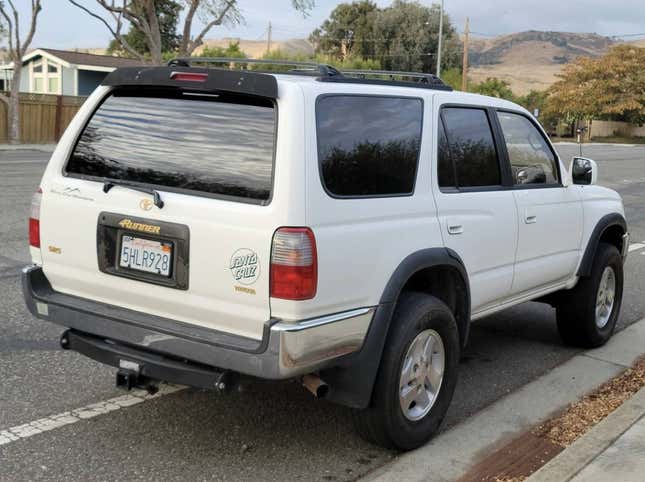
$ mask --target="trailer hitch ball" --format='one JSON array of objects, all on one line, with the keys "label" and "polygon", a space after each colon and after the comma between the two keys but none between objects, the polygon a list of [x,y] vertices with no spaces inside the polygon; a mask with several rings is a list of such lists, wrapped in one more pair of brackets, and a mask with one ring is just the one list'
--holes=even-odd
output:
[{"label": "trailer hitch ball", "polygon": [[69,349],[69,344],[68,331],[65,331],[61,336],[60,340],[60,344],[61,348],[65,349]]}]

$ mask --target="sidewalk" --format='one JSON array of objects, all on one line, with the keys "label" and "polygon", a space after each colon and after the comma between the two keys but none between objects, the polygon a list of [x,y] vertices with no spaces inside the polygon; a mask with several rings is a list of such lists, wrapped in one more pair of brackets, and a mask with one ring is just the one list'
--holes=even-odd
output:
[{"label": "sidewalk", "polygon": [[0,151],[11,151],[30,150],[34,150],[46,152],[53,152],[57,144],[0,144]]},{"label": "sidewalk", "polygon": [[[453,481],[465,476],[481,461],[521,435],[549,418],[597,387],[621,373],[645,352],[645,318],[618,333],[603,347],[581,353],[537,379],[503,398],[452,428],[440,434],[423,447],[401,455],[389,464],[366,475],[363,480],[374,482]],[[622,446],[632,445],[634,439],[644,444],[643,416],[645,412],[645,392],[643,389],[529,478],[533,482],[569,480],[587,466],[589,471],[599,467],[590,463],[615,442],[620,451]],[[607,427],[600,438],[593,444],[594,450],[584,450],[583,440],[589,441],[588,434],[597,434],[601,426]],[[638,461],[645,464],[644,448],[640,446],[633,449],[640,452],[640,457],[633,452],[623,454],[634,463]],[[601,480],[630,481],[622,474]],[[636,473],[645,474],[645,466],[635,469]],[[632,432],[626,433],[638,420],[642,420]],[[557,463],[568,470],[554,471]],[[599,463],[613,455],[609,452]],[[573,450],[573,446],[580,446],[579,452]],[[627,438],[616,441],[624,433]],[[626,468],[627,464],[623,461],[620,468]],[[642,476],[637,480],[645,480]]]},{"label": "sidewalk", "polygon": [[558,482],[562,481],[583,482],[603,482],[607,481],[638,482],[645,480],[645,387],[547,464],[528,478],[528,482]]}]

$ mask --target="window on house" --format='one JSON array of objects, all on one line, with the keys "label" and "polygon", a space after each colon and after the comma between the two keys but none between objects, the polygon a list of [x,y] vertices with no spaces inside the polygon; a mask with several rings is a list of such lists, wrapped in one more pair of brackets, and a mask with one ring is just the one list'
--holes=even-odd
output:
[{"label": "window on house", "polygon": [[59,94],[59,90],[61,85],[61,81],[60,66],[57,64],[45,58],[43,58],[33,63],[32,74],[32,86],[33,92],[40,93]]},{"label": "window on house", "polygon": [[43,93],[44,91],[44,79],[41,77],[34,77],[33,82],[34,87],[34,91],[37,93]]},{"label": "window on house", "polygon": [[48,92],[53,94],[58,93],[59,79],[57,78],[49,77],[48,80]]}]

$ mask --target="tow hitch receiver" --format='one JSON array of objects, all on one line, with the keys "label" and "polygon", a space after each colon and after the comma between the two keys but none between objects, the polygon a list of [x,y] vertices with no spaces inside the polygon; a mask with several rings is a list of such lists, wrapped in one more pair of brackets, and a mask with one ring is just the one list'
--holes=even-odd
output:
[{"label": "tow hitch receiver", "polygon": [[113,366],[118,369],[116,376],[116,387],[128,390],[135,388],[145,389],[152,394],[157,393],[159,382],[167,382],[210,390],[224,391],[233,388],[237,381],[237,374],[224,370],[199,364],[186,360],[180,360],[167,357],[157,352],[149,351],[141,347],[122,344],[114,340],[107,339],[74,330],[68,330],[63,333],[60,341],[62,348],[78,352],[100,362]]},{"label": "tow hitch receiver", "polygon": [[116,372],[116,384],[117,388],[121,388],[129,391],[134,388],[139,388],[147,390],[149,394],[154,395],[158,390],[158,386],[156,382],[147,378],[132,370],[121,368]]}]

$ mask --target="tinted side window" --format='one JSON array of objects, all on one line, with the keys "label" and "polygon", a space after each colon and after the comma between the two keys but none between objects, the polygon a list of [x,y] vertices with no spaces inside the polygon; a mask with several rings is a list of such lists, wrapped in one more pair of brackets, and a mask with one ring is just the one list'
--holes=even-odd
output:
[{"label": "tinted side window", "polygon": [[332,195],[345,196],[371,196],[411,194],[414,189],[420,146],[422,122],[422,101],[418,99],[344,95],[321,97],[316,107],[318,152],[323,184]]},{"label": "tinted side window", "polygon": [[558,182],[558,178],[555,158],[545,139],[531,121],[522,115],[506,112],[498,112],[498,117],[504,135],[512,170],[514,184],[553,184]]},{"label": "tinted side window", "polygon": [[448,143],[441,119],[439,120],[438,139],[438,164],[437,166],[439,187],[446,188],[456,187],[455,172],[453,163],[450,155]]},{"label": "tinted side window", "polygon": [[452,159],[455,164],[457,175],[457,187],[476,187],[501,185],[501,178],[499,164],[491,128],[486,111],[482,109],[472,108],[451,108],[442,109],[442,114],[445,124],[446,134]]}]

